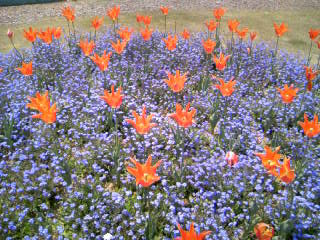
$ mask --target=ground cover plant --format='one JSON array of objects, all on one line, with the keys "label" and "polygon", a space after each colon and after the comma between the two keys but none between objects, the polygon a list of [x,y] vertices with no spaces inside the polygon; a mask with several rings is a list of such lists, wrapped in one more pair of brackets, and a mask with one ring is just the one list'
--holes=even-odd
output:
[{"label": "ground cover plant", "polygon": [[14,48],[10,53],[0,56],[0,120],[1,124],[0,201],[0,237],[6,239],[285,239],[320,239],[319,132],[319,64],[311,64],[311,50],[320,48],[319,39],[320,30],[309,29],[310,45],[306,59],[300,60],[277,47],[289,28],[285,23],[274,23],[275,46],[255,41],[259,33],[250,30],[236,19],[228,19],[227,27],[231,37],[222,35],[220,23],[225,14],[225,8],[214,9],[212,18],[206,22],[208,32],[191,35],[187,28],[182,32],[168,32],[167,23],[170,19],[170,10],[162,6],[164,32],[150,28],[152,16],[136,14],[136,20],[141,27],[135,32],[118,21],[120,7],[109,8],[106,15],[113,27],[107,31],[99,31],[104,19],[100,17],[92,19],[92,31],[83,35],[73,27],[76,19],[74,10],[66,6],[61,13],[66,19],[68,28],[25,29],[24,36],[31,44],[31,49],[19,50],[14,45],[16,34],[8,29],[8,39]]}]

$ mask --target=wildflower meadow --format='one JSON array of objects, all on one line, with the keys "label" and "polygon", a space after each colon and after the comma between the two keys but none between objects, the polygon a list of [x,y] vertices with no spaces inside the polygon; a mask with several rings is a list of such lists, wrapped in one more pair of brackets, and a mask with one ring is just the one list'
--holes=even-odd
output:
[{"label": "wildflower meadow", "polygon": [[[15,35],[14,29],[8,31],[7,36],[12,45],[10,53],[0,55],[0,239],[130,239],[233,240],[237,239],[252,240],[320,239],[320,124],[318,120],[320,112],[319,89],[320,29],[306,29],[306,34],[310,39],[310,46],[302,60],[278,47],[290,27],[284,22],[270,23],[270,28],[274,28],[274,41],[271,45],[259,40],[259,30],[252,31],[235,19],[225,19],[226,7],[213,9],[211,18],[205,23],[207,32],[191,33],[187,28],[181,33],[166,27],[170,17],[170,8],[163,6],[159,9],[163,15],[163,29],[151,29],[152,16],[136,14],[140,28],[135,30],[119,22],[120,6],[106,10],[106,15],[93,18],[90,32],[84,33],[74,27],[77,20],[75,9],[66,5],[61,11],[61,17],[67,21],[69,28],[51,27],[44,29],[25,28],[23,36]],[[15,38],[26,38],[29,42],[28,49],[15,48]],[[311,49],[318,49],[319,59],[311,59]],[[107,23],[113,25],[103,32],[100,27]],[[229,31],[231,37],[222,35],[222,29]]]}]

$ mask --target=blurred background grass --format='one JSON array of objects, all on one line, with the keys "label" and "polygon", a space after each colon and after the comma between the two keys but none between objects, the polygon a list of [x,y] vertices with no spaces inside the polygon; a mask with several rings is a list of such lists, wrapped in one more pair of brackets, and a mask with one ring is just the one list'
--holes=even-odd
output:
[{"label": "blurred background grass", "polygon": [[[230,35],[228,30],[227,23],[227,19],[237,19],[241,22],[239,28],[248,27],[250,31],[258,31],[257,41],[265,41],[274,44],[276,38],[274,33],[273,22],[279,23],[284,22],[288,25],[289,31],[282,36],[279,42],[279,47],[293,53],[301,52],[301,54],[308,55],[310,41],[308,32],[310,28],[319,28],[320,16],[318,9],[303,9],[298,11],[294,10],[286,11],[282,10],[276,11],[248,10],[228,10],[222,21],[222,32],[227,37]],[[67,23],[63,16],[59,16],[52,18],[44,18],[32,24],[0,24],[0,52],[7,53],[12,48],[6,34],[8,27],[15,32],[14,41],[17,48],[22,48],[32,46],[23,38],[23,30],[31,26],[36,29],[61,26],[67,31]],[[174,31],[176,21],[176,28],[178,34],[185,28],[192,32],[206,31],[206,27],[203,22],[213,19],[212,10],[202,9],[193,9],[189,11],[177,11],[171,10],[167,18],[167,29]],[[151,28],[164,31],[164,18],[162,14],[160,11],[139,12],[139,14],[148,15],[152,16]],[[120,24],[132,27],[136,30],[140,27],[136,21],[136,13],[130,12],[121,12],[119,20]],[[92,30],[90,27],[92,17],[84,16],[76,17],[75,26],[77,30],[83,32]],[[320,51],[314,43],[312,51],[312,59],[315,63]],[[107,27],[111,27],[111,22],[107,16],[105,16],[104,24],[104,28],[98,30],[100,32],[104,31]]]}]

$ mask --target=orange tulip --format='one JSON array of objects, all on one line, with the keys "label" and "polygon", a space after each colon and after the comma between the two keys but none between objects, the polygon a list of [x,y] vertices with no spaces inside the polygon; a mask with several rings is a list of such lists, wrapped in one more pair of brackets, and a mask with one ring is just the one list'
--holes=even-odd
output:
[{"label": "orange tulip", "polygon": [[320,71],[315,71],[314,73],[311,67],[304,66],[304,67],[306,71],[305,73],[307,81],[308,81],[307,88],[308,91],[311,91],[312,89],[312,82],[315,78],[320,72]]},{"label": "orange tulip", "polygon": [[144,30],[140,30],[141,35],[145,41],[146,41],[150,40],[152,35],[153,29],[149,29],[147,26]]},{"label": "orange tulip", "polygon": [[184,29],[184,30],[181,34],[182,37],[186,40],[190,38],[190,34],[188,30],[186,29]]},{"label": "orange tulip", "polygon": [[294,170],[290,169],[290,159],[286,157],[285,156],[284,161],[280,168],[280,173],[278,177],[278,179],[282,181],[283,182],[287,183],[287,184],[293,181],[295,177],[295,175]]},{"label": "orange tulip", "polygon": [[110,93],[106,90],[104,90],[104,96],[100,96],[100,98],[106,102],[111,108],[119,108],[122,102],[123,95],[121,95],[122,88],[120,86],[115,94],[114,89],[114,85],[112,85],[111,88],[111,93]]},{"label": "orange tulip", "polygon": [[318,117],[315,113],[313,121],[309,121],[308,118],[307,114],[305,112],[304,117],[304,122],[298,122],[301,127],[303,128],[304,132],[304,134],[310,138],[317,136],[320,132],[320,123],[318,121]]},{"label": "orange tulip", "polygon": [[261,159],[262,163],[264,166],[272,175],[276,176],[279,174],[275,171],[277,167],[280,167],[280,165],[279,161],[281,157],[281,155],[277,153],[280,151],[280,147],[277,147],[274,152],[273,152],[271,148],[267,146],[264,147],[266,153],[265,154],[261,153],[255,153],[255,155],[259,157]]},{"label": "orange tulip", "polygon": [[209,32],[213,32],[217,27],[219,24],[219,22],[215,22],[214,20],[210,20],[210,22],[206,22],[205,24],[207,27]]},{"label": "orange tulip", "polygon": [[225,57],[223,53],[220,53],[220,57],[218,59],[214,54],[214,57],[213,58],[216,65],[216,68],[221,71],[225,69],[224,68],[226,67],[227,62],[230,57],[230,55],[228,55]]},{"label": "orange tulip", "polygon": [[213,10],[213,14],[217,21],[220,21],[222,17],[222,15],[223,17],[226,11],[227,10],[221,7]]},{"label": "orange tulip", "polygon": [[168,72],[167,75],[168,75],[168,79],[163,80],[166,82],[173,92],[179,92],[183,90],[184,86],[185,83],[187,79],[186,78],[187,73],[181,76],[179,70],[176,70],[176,74],[174,75]]},{"label": "orange tulip", "polygon": [[194,117],[196,113],[196,109],[194,109],[189,112],[190,105],[190,101],[187,105],[185,111],[179,103],[176,104],[176,112],[169,115],[169,117],[173,118],[177,123],[180,126],[186,128],[191,126],[193,122],[193,117]]},{"label": "orange tulip", "polygon": [[206,41],[202,40],[202,44],[204,49],[207,54],[211,54],[213,51],[216,45],[216,42],[212,41],[209,37]]},{"label": "orange tulip", "polygon": [[143,21],[144,16],[137,14],[136,16],[136,20],[139,24],[142,20]]},{"label": "orange tulip", "polygon": [[238,155],[236,154],[232,151],[228,151],[225,158],[227,162],[230,167],[236,164],[237,162],[238,164]]},{"label": "orange tulip", "polygon": [[247,33],[249,29],[247,28],[243,28],[242,30],[238,30],[237,28],[236,32],[238,35],[240,39],[241,37],[242,41],[246,36]]},{"label": "orange tulip", "polygon": [[36,39],[37,33],[36,29],[34,32],[32,28],[33,27],[29,27],[29,31],[24,30],[24,36],[28,41],[33,43]]},{"label": "orange tulip", "polygon": [[160,9],[162,11],[163,15],[168,15],[168,12],[169,8],[167,7],[161,6]]},{"label": "orange tulip", "polygon": [[83,52],[85,56],[89,56],[92,52],[95,46],[95,45],[94,41],[90,41],[89,43],[87,38],[84,42],[84,40],[80,40],[80,41],[79,45],[82,50],[82,52]]},{"label": "orange tulip", "polygon": [[115,42],[111,42],[112,47],[115,51],[117,54],[121,55],[123,51],[126,46],[127,42],[125,41],[120,42],[119,38],[115,44]]},{"label": "orange tulip", "polygon": [[151,22],[152,17],[150,16],[142,16],[142,20],[145,25],[145,26],[149,26]]},{"label": "orange tulip", "polygon": [[148,116],[146,116],[146,107],[144,106],[142,111],[142,115],[140,116],[135,112],[137,111],[133,111],[133,116],[134,116],[136,121],[130,119],[126,119],[126,121],[134,127],[139,134],[146,134],[154,127],[158,125],[154,123],[150,123],[153,116],[153,114],[151,114]]},{"label": "orange tulip", "polygon": [[112,8],[107,10],[107,14],[112,21],[116,21],[118,18],[120,11],[120,7],[115,6]]},{"label": "orange tulip", "polygon": [[320,41],[315,41],[318,47],[319,50],[320,48]]},{"label": "orange tulip", "polygon": [[320,29],[312,29],[312,27],[309,31],[309,36],[311,40],[315,40],[320,33]]},{"label": "orange tulip", "polygon": [[168,39],[163,38],[161,39],[165,42],[166,46],[169,51],[174,51],[172,50],[176,49],[176,45],[178,40],[178,37],[175,35],[173,38],[169,33],[168,35]]},{"label": "orange tulip", "polygon": [[61,27],[56,27],[58,28],[52,28],[52,32],[53,36],[55,39],[59,39],[61,36],[62,31]]},{"label": "orange tulip", "polygon": [[124,28],[120,28],[117,33],[119,34],[120,38],[124,41],[129,42],[129,41],[131,37],[131,35],[133,31],[133,29],[130,29],[129,31],[128,27]]},{"label": "orange tulip", "polygon": [[216,84],[215,86],[219,91],[220,89],[221,94],[224,96],[231,96],[235,89],[233,88],[236,83],[236,81],[232,80],[235,78],[233,78],[227,82],[223,82],[225,81],[221,78],[218,78],[219,81],[221,85]]},{"label": "orange tulip", "polygon": [[251,41],[254,41],[257,35],[257,32],[252,32],[251,31],[250,36]]},{"label": "orange tulip", "polygon": [[98,67],[99,67],[101,71],[103,71],[107,70],[109,61],[112,54],[112,52],[109,52],[107,55],[106,53],[106,49],[101,57],[95,53],[94,56],[92,56],[90,57],[94,63],[96,63]]},{"label": "orange tulip", "polygon": [[75,19],[75,14],[74,16],[75,10],[76,9],[69,7],[71,6],[66,6],[68,7],[64,7],[62,10],[62,12],[63,16],[68,20],[66,21],[70,21],[73,22]]},{"label": "orange tulip", "polygon": [[95,30],[98,30],[100,28],[103,23],[104,17],[99,18],[99,17],[96,16],[93,20],[92,18],[91,25]]},{"label": "orange tulip", "polygon": [[189,231],[183,230],[179,224],[178,223],[178,228],[180,232],[181,236],[182,237],[178,237],[174,240],[204,240],[206,236],[210,234],[212,232],[210,231],[206,231],[202,232],[199,234],[197,234],[194,228],[194,223],[192,222],[190,226],[190,227]]},{"label": "orange tulip", "polygon": [[228,27],[231,33],[232,32],[236,32],[237,29],[239,25],[240,24],[238,20],[229,20],[228,23]]},{"label": "orange tulip", "polygon": [[28,63],[22,62],[22,66],[21,68],[17,68],[17,70],[18,70],[25,76],[31,76],[32,74],[32,61],[31,61]]},{"label": "orange tulip", "polygon": [[53,32],[51,28],[50,30],[49,26],[46,31],[42,31],[42,29],[40,29],[39,33],[38,31],[38,36],[41,40],[47,44],[51,44],[53,39],[52,36],[53,36]]},{"label": "orange tulip", "polygon": [[274,228],[271,226],[265,223],[261,222],[261,223],[256,224],[254,228],[254,231],[258,239],[259,240],[271,240],[274,235]]},{"label": "orange tulip", "polygon": [[299,89],[300,88],[294,88],[293,85],[293,83],[289,88],[287,84],[285,84],[284,89],[277,88],[277,89],[281,95],[282,99],[283,102],[286,103],[291,103],[296,95]]},{"label": "orange tulip", "polygon": [[288,31],[288,30],[287,26],[283,23],[282,22],[280,26],[279,26],[275,23],[274,22],[274,27],[276,35],[279,37],[281,37],[284,33]]},{"label": "orange tulip", "polygon": [[29,100],[32,102],[27,104],[27,108],[34,109],[32,110],[37,110],[41,113],[32,116],[32,118],[38,118],[42,120],[46,123],[51,124],[49,123],[54,123],[56,120],[56,114],[57,110],[56,107],[56,103],[54,103],[50,108],[50,101],[48,97],[48,92],[47,90],[45,94],[41,96],[39,92],[36,93],[36,97],[35,98],[29,97]]},{"label": "orange tulip", "polygon": [[127,171],[136,178],[136,185],[140,185],[144,187],[148,187],[152,185],[154,183],[160,180],[160,178],[156,173],[157,168],[161,165],[162,161],[163,160],[158,161],[155,165],[152,166],[152,158],[150,154],[145,164],[141,164],[131,157],[130,160],[135,166],[135,168],[129,167],[127,167]]}]

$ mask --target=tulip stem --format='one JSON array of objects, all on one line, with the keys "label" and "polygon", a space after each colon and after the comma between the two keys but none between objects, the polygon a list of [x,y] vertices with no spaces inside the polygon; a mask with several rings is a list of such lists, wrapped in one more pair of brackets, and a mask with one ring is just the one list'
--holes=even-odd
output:
[{"label": "tulip stem", "polygon": [[316,69],[319,69],[320,59],[320,53],[319,55]]},{"label": "tulip stem", "polygon": [[307,66],[308,66],[311,60],[311,55],[312,43],[312,39],[310,42],[309,54],[308,52]]},{"label": "tulip stem", "polygon": [[185,142],[185,137],[186,133],[185,132],[185,128],[183,128],[182,137],[182,142],[183,146],[181,156],[181,171],[180,182],[182,183],[184,179],[184,158]]},{"label": "tulip stem", "polygon": [[164,15],[165,19],[165,35],[166,33],[166,15]]}]

